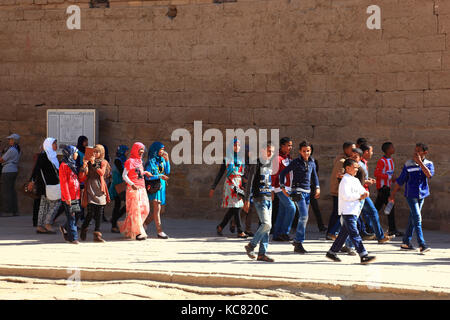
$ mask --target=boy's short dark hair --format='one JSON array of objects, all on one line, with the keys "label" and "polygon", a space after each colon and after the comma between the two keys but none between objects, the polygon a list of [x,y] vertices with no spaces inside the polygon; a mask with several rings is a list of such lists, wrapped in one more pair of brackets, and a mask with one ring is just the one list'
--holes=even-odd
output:
[{"label": "boy's short dark hair", "polygon": [[348,158],[344,161],[343,165],[344,169],[347,167],[351,166],[355,163],[357,163],[356,161],[350,158]]},{"label": "boy's short dark hair", "polygon": [[355,143],[351,142],[347,142],[349,141],[343,143],[343,150],[344,150],[353,145]]},{"label": "boy's short dark hair", "polygon": [[358,138],[356,142],[357,145],[361,146],[363,144],[367,144],[368,142],[369,141],[365,138],[361,137],[362,138]]},{"label": "boy's short dark hair", "polygon": [[291,141],[293,141],[288,137],[284,137],[280,139],[280,146],[281,146]]},{"label": "boy's short dark hair", "polygon": [[393,144],[392,142],[386,142],[384,143],[383,143],[381,148],[384,153],[386,153],[390,146],[394,145]]},{"label": "boy's short dark hair", "polygon": [[363,154],[363,151],[359,148],[355,148],[351,150],[353,151],[351,152],[358,153],[358,154],[361,158]]},{"label": "boy's short dark hair", "polygon": [[366,143],[363,144],[359,146],[361,147],[359,147],[363,152],[363,153],[371,148],[372,146]]},{"label": "boy's short dark hair", "polygon": [[428,151],[428,145],[424,144],[426,143],[418,142],[420,143],[416,143],[416,147],[420,147],[424,152],[427,151]]},{"label": "boy's short dark hair", "polygon": [[299,150],[300,150],[304,147],[311,147],[312,145],[311,143],[305,140],[306,141],[302,141],[299,145]]}]

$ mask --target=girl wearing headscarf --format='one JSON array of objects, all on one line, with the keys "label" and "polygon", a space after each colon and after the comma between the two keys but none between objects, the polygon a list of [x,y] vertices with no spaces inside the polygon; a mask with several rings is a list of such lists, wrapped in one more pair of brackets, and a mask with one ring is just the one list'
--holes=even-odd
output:
[{"label": "girl wearing headscarf", "polygon": [[1,154],[0,158],[0,162],[2,166],[1,173],[2,190],[2,194],[3,212],[9,214],[16,216],[18,215],[18,208],[17,193],[15,187],[15,185],[18,173],[18,164],[20,157],[21,153],[19,144],[18,144],[20,137],[18,134],[13,134],[7,137],[8,141],[8,146],[6,151]]},{"label": "girl wearing headscarf", "polygon": [[[60,227],[60,231],[61,231],[65,240],[74,244],[78,244],[78,236],[76,223],[77,223],[78,214],[81,210],[80,201],[80,180],[83,181],[87,178],[79,176],[79,172],[76,165],[76,160],[78,157],[78,149],[75,147],[70,145],[63,148],[63,157],[61,165],[60,164],[59,174],[61,189],[61,199],[66,215],[66,224]],[[75,209],[76,207],[79,211]]]},{"label": "girl wearing headscarf", "polygon": [[112,225],[111,232],[116,233],[121,233],[117,225],[117,222],[120,218],[126,211],[125,205],[123,208],[122,203],[125,199],[125,191],[120,194],[118,194],[115,188],[118,184],[125,183],[122,177],[124,169],[124,165],[127,159],[128,152],[129,148],[124,145],[120,145],[117,149],[116,154],[116,158],[114,161],[112,168],[112,182],[109,188],[109,192],[111,200],[115,199],[114,200],[114,207],[112,215],[111,223]]},{"label": "girl wearing headscarf", "polygon": [[[76,160],[76,164],[79,171],[81,167],[82,167],[86,148],[88,145],[88,138],[85,136],[79,136],[76,148],[78,149],[78,157]],[[84,221],[84,209],[83,207],[81,208],[80,219]],[[81,183],[80,186],[81,190],[85,189],[84,188],[84,183]]]},{"label": "girl wearing headscarf", "polygon": [[147,194],[152,204],[153,215],[150,215],[145,222],[146,226],[151,223],[154,219],[158,238],[164,239],[168,239],[168,236],[162,231],[160,215],[166,203],[166,189],[168,177],[170,173],[170,164],[168,156],[164,149],[165,149],[163,144],[159,142],[154,142],[150,147],[148,154],[148,160],[145,166],[145,170],[151,173],[153,175],[147,180],[154,181],[159,181],[161,186],[159,190],[155,193]]},{"label": "girl wearing headscarf", "polygon": [[88,138],[85,136],[79,136],[76,148],[78,149],[78,157],[76,161],[76,162],[78,169],[83,165],[84,156],[86,147],[88,146]]},{"label": "girl wearing headscarf", "polygon": [[82,196],[86,198],[81,202],[87,204],[87,213],[80,232],[80,238],[82,241],[86,240],[87,232],[90,223],[93,217],[95,221],[94,238],[94,242],[105,242],[100,231],[101,218],[106,204],[110,201],[108,189],[104,177],[109,175],[111,169],[108,163],[104,158],[105,153],[103,145],[97,144],[94,148],[94,156],[90,159],[83,159],[83,165],[80,171],[80,177],[82,178],[86,177],[85,186],[85,191]]},{"label": "girl wearing headscarf", "polygon": [[227,154],[222,165],[210,190],[209,197],[213,197],[214,191],[224,174],[227,176],[224,184],[222,198],[222,208],[229,208],[222,222],[216,228],[218,234],[221,236],[224,228],[233,216],[235,220],[238,234],[238,238],[247,238],[247,235],[243,231],[241,227],[239,212],[241,207],[243,207],[244,203],[241,196],[236,192],[242,190],[242,177],[244,174],[244,163],[238,154],[240,150],[240,141],[235,138],[230,144],[227,149]]},{"label": "girl wearing headscarf", "polygon": [[37,161],[32,174],[31,181],[36,184],[37,194],[41,196],[38,218],[37,229],[37,233],[43,233],[52,234],[57,233],[52,230],[51,224],[52,219],[58,210],[61,204],[61,200],[48,200],[46,192],[46,185],[56,185],[60,183],[59,176],[59,163],[56,152],[57,148],[57,142],[55,138],[50,137],[45,139],[43,146],[43,150],[38,157]]},{"label": "girl wearing headscarf", "polygon": [[136,142],[132,147],[130,154],[130,158],[124,163],[123,180],[127,183],[126,198],[126,219],[118,223],[121,232],[128,238],[139,240],[145,240],[147,237],[143,224],[149,213],[149,202],[145,187],[145,183],[144,176],[151,176],[150,172],[144,171],[142,160],[142,156],[145,151],[145,147],[141,142]]}]

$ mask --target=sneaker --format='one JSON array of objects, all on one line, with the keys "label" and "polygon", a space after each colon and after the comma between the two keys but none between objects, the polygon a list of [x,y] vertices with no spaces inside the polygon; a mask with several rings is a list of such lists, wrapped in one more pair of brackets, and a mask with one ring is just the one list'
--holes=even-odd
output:
[{"label": "sneaker", "polygon": [[393,237],[387,236],[386,236],[382,239],[378,240],[378,244],[383,244],[390,241],[392,238]]},{"label": "sneaker", "polygon": [[271,258],[266,255],[258,255],[257,260],[258,261],[272,262],[276,261],[275,260]]},{"label": "sneaker", "polygon": [[75,240],[74,241],[70,241],[71,244],[77,244],[75,245],[79,244],[79,241]]},{"label": "sneaker", "polygon": [[343,246],[341,250],[339,251],[345,253],[346,253],[351,256],[355,256],[357,253],[353,249],[346,246]]},{"label": "sneaker", "polygon": [[364,255],[366,256],[361,257],[361,264],[367,264],[372,262],[376,260],[376,257],[374,256]]},{"label": "sneaker", "polygon": [[254,259],[256,258],[256,256],[253,250],[255,249],[251,246],[250,242],[249,244],[244,247],[246,251],[249,258]]},{"label": "sneaker", "polygon": [[403,250],[408,250],[410,251],[415,250],[417,249],[412,246],[413,245],[402,244],[400,248]]},{"label": "sneaker", "polygon": [[329,233],[327,233],[326,238],[326,240],[330,240],[332,241],[336,240],[337,237],[335,237],[337,236]]},{"label": "sneaker", "polygon": [[376,235],[374,234],[365,234],[361,236],[363,240],[367,241],[368,240],[374,240],[376,239]]},{"label": "sneaker", "polygon": [[397,230],[393,230],[395,231],[389,231],[388,234],[390,236],[392,236],[401,237],[405,235],[401,232]]},{"label": "sneaker", "polygon": [[392,235],[387,232],[385,233],[384,234],[385,237],[390,237],[391,239],[391,240],[395,238],[396,236],[397,235],[393,234]]},{"label": "sneaker", "polygon": [[157,237],[161,239],[166,239],[170,238],[163,232],[161,232],[157,234]]},{"label": "sneaker", "polygon": [[341,259],[335,254],[328,252],[326,253],[326,257],[335,262],[341,262]]},{"label": "sneaker", "polygon": [[297,242],[299,243],[295,243],[294,252],[302,254],[304,254],[308,253],[304,248],[302,244],[302,243]]},{"label": "sneaker", "polygon": [[246,233],[248,237],[254,237],[254,233],[250,231],[245,231],[245,233]]},{"label": "sneaker", "polygon": [[280,237],[282,240],[283,241],[289,242],[293,240],[290,236],[289,238],[289,235],[283,234],[285,235],[281,235]]},{"label": "sneaker", "polygon": [[432,249],[426,246],[422,246],[418,248],[420,248],[420,254],[425,254],[423,253],[428,252]]}]

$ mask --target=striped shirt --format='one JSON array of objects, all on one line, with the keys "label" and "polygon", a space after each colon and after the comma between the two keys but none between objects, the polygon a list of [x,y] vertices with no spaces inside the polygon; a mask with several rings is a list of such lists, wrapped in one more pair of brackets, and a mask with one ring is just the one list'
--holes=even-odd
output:
[{"label": "striped shirt", "polygon": [[374,175],[377,181],[376,182],[376,189],[380,189],[384,186],[391,187],[395,168],[393,159],[391,158],[387,158],[384,156],[379,160],[378,160]]}]

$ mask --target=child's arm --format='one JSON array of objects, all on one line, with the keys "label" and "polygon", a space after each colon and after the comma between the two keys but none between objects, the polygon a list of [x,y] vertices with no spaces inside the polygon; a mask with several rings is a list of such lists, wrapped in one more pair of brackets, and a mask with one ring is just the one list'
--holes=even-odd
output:
[{"label": "child's arm", "polygon": [[414,160],[421,168],[423,172],[426,176],[427,178],[431,178],[433,176],[434,172],[434,168],[432,164],[431,163],[431,168],[433,171],[433,172],[425,165],[419,155],[420,154],[415,154]]},{"label": "child's arm", "polygon": [[406,167],[406,165],[405,164],[400,175],[396,180],[390,195],[389,200],[390,201],[394,201],[395,197],[396,194],[402,185],[407,181],[408,177],[408,173]]},{"label": "child's arm", "polygon": [[293,169],[293,165],[294,161],[291,161],[289,165],[282,170],[279,175],[279,183],[281,188],[284,189],[285,187],[285,176]]}]

